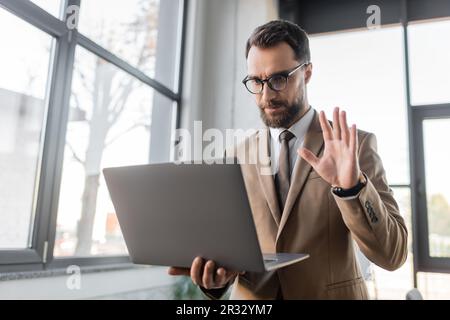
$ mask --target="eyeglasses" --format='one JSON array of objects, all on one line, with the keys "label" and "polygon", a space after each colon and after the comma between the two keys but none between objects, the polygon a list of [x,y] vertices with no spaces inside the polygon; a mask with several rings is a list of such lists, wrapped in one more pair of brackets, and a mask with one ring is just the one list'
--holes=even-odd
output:
[{"label": "eyeglasses", "polygon": [[255,94],[259,94],[263,92],[265,82],[269,87],[269,88],[277,92],[284,90],[286,87],[288,82],[288,78],[294,73],[302,67],[309,64],[309,61],[304,63],[297,66],[293,69],[285,72],[275,74],[266,79],[253,78],[248,76],[244,78],[242,82],[250,93]]}]

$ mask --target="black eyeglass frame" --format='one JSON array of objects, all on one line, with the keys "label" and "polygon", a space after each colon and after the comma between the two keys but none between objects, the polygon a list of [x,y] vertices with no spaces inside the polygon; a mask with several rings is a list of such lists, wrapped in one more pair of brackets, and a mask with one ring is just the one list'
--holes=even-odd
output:
[{"label": "black eyeglass frame", "polygon": [[[263,92],[264,88],[264,85],[266,82],[270,89],[274,91],[279,92],[283,90],[287,87],[289,77],[298,70],[302,67],[311,63],[309,62],[305,62],[301,64],[300,64],[292,69],[284,72],[275,73],[266,79],[258,79],[260,78],[246,76],[242,81],[242,82],[248,91],[252,94],[259,94]],[[273,88],[270,81],[275,77],[278,77],[281,76],[285,78],[285,84],[283,88],[281,89],[277,89]],[[252,81],[251,80],[258,82],[261,84],[261,88],[258,92],[254,92],[249,89],[247,85],[248,81]]]}]

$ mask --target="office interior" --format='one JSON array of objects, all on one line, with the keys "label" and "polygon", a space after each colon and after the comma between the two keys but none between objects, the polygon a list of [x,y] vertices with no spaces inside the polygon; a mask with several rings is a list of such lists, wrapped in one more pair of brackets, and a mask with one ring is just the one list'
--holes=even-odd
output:
[{"label": "office interior", "polygon": [[[330,117],[334,107],[339,106],[347,111],[350,120],[362,129],[376,134],[379,152],[391,187],[409,231],[408,260],[399,270],[386,271],[370,262],[359,251],[360,263],[371,300],[450,299],[450,169],[450,152],[446,145],[450,135],[450,0],[307,1],[271,0],[0,0],[0,299],[206,299],[189,278],[169,277],[166,267],[135,265],[131,263],[102,174],[105,167],[176,161],[176,131],[183,128],[193,133],[196,120],[201,122],[202,130],[252,129],[262,126],[253,98],[240,81],[246,76],[245,44],[253,29],[270,20],[283,19],[295,22],[308,32],[314,69],[308,91],[310,104]],[[379,13],[379,24],[369,19],[373,13]]]}]

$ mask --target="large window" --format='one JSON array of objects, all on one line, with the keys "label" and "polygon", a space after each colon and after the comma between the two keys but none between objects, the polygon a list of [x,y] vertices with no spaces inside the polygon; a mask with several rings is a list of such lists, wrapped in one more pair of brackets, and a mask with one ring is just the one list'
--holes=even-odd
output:
[{"label": "large window", "polygon": [[411,96],[414,146],[417,151],[415,155],[417,190],[417,223],[416,234],[418,261],[417,268],[421,271],[450,272],[450,196],[446,182],[449,177],[447,168],[450,155],[444,141],[449,136],[450,118],[450,62],[449,58],[450,46],[449,41],[442,41],[440,35],[450,33],[450,19],[442,20],[421,21],[408,26],[408,41],[411,88]]},{"label": "large window", "polygon": [[446,35],[450,34],[450,20],[444,20],[442,21],[415,23],[408,26],[411,78],[411,99],[413,105],[426,105],[450,102],[450,42],[440,38],[438,35]]},{"label": "large window", "polygon": [[74,68],[75,72],[72,86],[71,109],[67,131],[64,166],[58,213],[57,236],[55,244],[55,256],[126,253],[112,205],[101,175],[101,169],[105,167],[148,163],[153,90],[113,65],[81,48],[77,48]]},{"label": "large window", "polygon": [[[386,170],[387,178],[409,230],[409,254],[407,263],[393,273],[376,266],[372,266],[372,276],[367,283],[372,297],[380,299],[403,299],[408,291],[417,283],[425,298],[444,297],[450,279],[442,274],[432,275],[426,272],[448,272],[450,268],[450,197],[446,183],[450,178],[446,169],[450,156],[448,150],[441,143],[450,135],[450,84],[449,43],[438,36],[450,32],[449,19],[416,23],[408,25],[387,26],[375,30],[364,29],[312,35],[310,40],[313,68],[313,76],[308,89],[310,104],[317,109],[325,111],[330,118],[333,107],[338,106],[348,111],[349,122],[357,124],[358,128],[375,133],[377,137],[378,150]],[[414,167],[410,178],[410,152]],[[406,60],[409,64],[406,70]]]},{"label": "large window", "polygon": [[33,228],[39,170],[45,125],[45,117],[47,109],[47,97],[49,78],[49,67],[51,62],[53,41],[52,37],[0,8],[0,42],[2,46],[0,54],[0,120],[0,248],[9,249],[30,247]]},{"label": "large window", "polygon": [[309,102],[314,108],[325,111],[328,117],[332,117],[333,107],[338,106],[347,111],[350,123],[356,123],[358,128],[375,133],[377,138],[379,152],[386,170],[388,182],[395,185],[404,184],[409,184],[408,147],[406,104],[403,61],[402,28],[398,26],[376,30],[370,30],[346,32],[327,35],[310,36],[310,44],[313,67],[313,76],[308,88]]},{"label": "large window", "polygon": [[423,136],[425,163],[426,189],[427,193],[426,202],[427,202],[428,222],[429,252],[431,257],[450,257],[450,188],[448,188],[447,181],[450,181],[450,171],[441,169],[447,167],[450,162],[450,149],[443,147],[439,141],[444,137],[450,137],[450,119],[428,119],[423,121]]},{"label": "large window", "polygon": [[[153,159],[169,161],[171,136],[180,104],[181,88],[179,78],[182,53],[182,29],[186,6],[184,0],[82,1],[77,0],[27,1],[0,0],[0,68],[2,72],[0,76],[0,181],[0,271],[39,269],[77,264],[82,266],[127,261],[127,252],[102,174],[104,167],[148,163]],[[75,11],[65,9],[71,6],[78,6],[80,14],[78,30],[68,30],[64,14],[71,16]]]},{"label": "large window", "polygon": [[[178,0],[98,0],[94,1],[85,1],[82,6],[80,14],[80,22],[79,26],[80,32],[145,73],[161,82],[171,89],[177,90],[176,63],[178,52],[179,33],[180,29],[178,25],[182,2]],[[162,68],[164,72],[156,72]],[[160,55],[156,56],[159,50]]]},{"label": "large window", "polygon": [[[377,137],[378,151],[382,159],[388,181],[393,190],[395,199],[399,204],[401,213],[407,224],[408,230],[411,230],[411,212],[407,118],[407,107],[404,76],[403,31],[401,25],[374,30],[353,31],[330,34],[310,36],[310,43],[313,66],[313,76],[308,88],[309,102],[314,108],[325,111],[331,119],[333,107],[338,106],[347,111],[350,123],[356,123],[358,128],[374,133]],[[373,265],[370,280],[367,284],[372,298],[379,299],[399,299],[412,287],[412,238],[409,237],[409,262],[393,273]]]}]

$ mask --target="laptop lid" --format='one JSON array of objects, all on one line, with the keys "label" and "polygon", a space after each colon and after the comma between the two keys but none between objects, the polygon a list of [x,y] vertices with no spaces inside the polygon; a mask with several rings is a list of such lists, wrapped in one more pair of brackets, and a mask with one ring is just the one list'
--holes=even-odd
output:
[{"label": "laptop lid", "polygon": [[198,164],[186,163],[180,164],[166,163],[125,167],[103,169],[105,178],[126,244],[132,261],[138,264],[190,267],[193,260],[196,256],[214,260],[217,264],[231,270],[264,272],[264,263],[239,164]]}]

